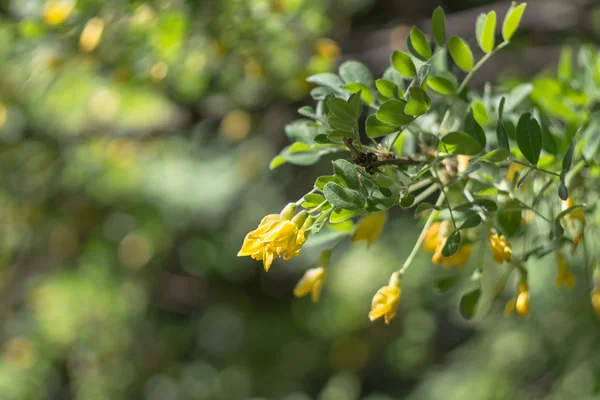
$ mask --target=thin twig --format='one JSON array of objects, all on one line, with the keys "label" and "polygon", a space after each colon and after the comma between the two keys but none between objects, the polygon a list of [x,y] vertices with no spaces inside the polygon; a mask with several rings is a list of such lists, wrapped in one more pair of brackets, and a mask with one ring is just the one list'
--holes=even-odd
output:
[{"label": "thin twig", "polygon": [[[433,209],[426,222],[412,250],[401,269],[397,271],[399,275],[404,274],[407,269],[410,265],[418,252],[425,238],[427,232],[433,223],[437,214],[437,210]],[[438,207],[443,203],[445,194],[441,193],[436,203]]]}]

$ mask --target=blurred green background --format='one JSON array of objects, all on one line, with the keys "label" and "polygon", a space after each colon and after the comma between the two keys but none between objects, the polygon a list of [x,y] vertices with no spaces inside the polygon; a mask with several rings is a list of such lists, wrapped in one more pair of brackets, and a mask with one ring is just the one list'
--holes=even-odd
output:
[{"label": "blurred green background", "polygon": [[[509,3],[475,0],[172,0],[0,0],[0,400],[51,399],[108,400],[127,399],[172,400],[183,399],[388,400],[395,399],[600,399],[600,325],[589,305],[589,289],[581,278],[572,292],[558,292],[553,288],[554,266],[545,260],[531,266],[532,316],[526,320],[504,316],[498,303],[486,319],[468,324],[456,315],[457,293],[439,296],[432,290],[433,282],[448,273],[422,255],[407,275],[398,316],[389,327],[367,321],[371,296],[403,262],[419,232],[410,212],[395,209],[380,241],[369,250],[364,243],[343,244],[335,254],[320,304],[292,297],[292,289],[305,269],[314,266],[320,249],[307,248],[289,263],[278,261],[267,275],[258,262],[236,256],[244,236],[265,214],[274,213],[309,190],[317,174],[330,172],[328,159],[309,169],[285,165],[270,173],[268,162],[287,142],[283,126],[297,117],[296,108],[310,102],[307,75],[333,70],[346,58],[360,59],[379,74],[387,67],[390,52],[401,47],[412,23],[426,29],[432,9],[442,4],[448,15],[449,33],[472,37],[476,14],[494,7],[502,16]],[[596,1],[532,0],[515,44],[482,70],[475,85],[498,76],[526,76],[553,68],[563,43],[596,42],[600,36],[600,8]],[[487,255],[472,262],[493,267]]]}]

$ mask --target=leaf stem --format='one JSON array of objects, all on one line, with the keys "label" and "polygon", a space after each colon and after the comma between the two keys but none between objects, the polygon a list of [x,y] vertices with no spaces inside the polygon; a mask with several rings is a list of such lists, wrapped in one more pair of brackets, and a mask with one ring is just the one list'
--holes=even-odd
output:
[{"label": "leaf stem", "polygon": [[430,184],[433,181],[430,179],[425,179],[421,181],[413,184],[409,186],[408,191],[408,193],[411,193],[424,187]]},{"label": "leaf stem", "polygon": [[[437,210],[433,209],[426,222],[412,250],[401,269],[397,271],[399,275],[404,274],[412,262],[419,250],[425,238],[427,232],[433,223],[437,214]],[[438,207],[443,203],[444,199],[444,193],[441,193],[436,203]]]},{"label": "leaf stem", "polygon": [[439,182],[440,189],[441,189],[445,199],[453,225],[453,226],[456,231],[457,227],[456,222],[453,213],[453,211],[450,204],[446,193],[445,188],[434,169],[431,169],[431,171],[434,176]]},{"label": "leaf stem", "polygon": [[416,205],[420,203],[436,191],[438,190],[438,185],[434,184],[415,197],[415,199],[412,205]]},{"label": "leaf stem", "polygon": [[309,214],[315,213],[317,211],[322,207],[328,203],[327,199],[326,201],[325,199],[323,202],[318,205],[314,208],[309,211]]},{"label": "leaf stem", "polygon": [[476,64],[468,73],[458,88],[457,93],[462,92],[468,83],[474,75],[481,67],[484,63],[488,60],[498,51],[507,46],[511,42],[505,41],[500,44],[494,49],[481,58]]},{"label": "leaf stem", "polygon": [[519,161],[511,158],[510,161],[527,167],[542,172],[552,175],[556,176],[560,176],[560,174],[541,168],[540,168],[535,165],[530,164]]}]

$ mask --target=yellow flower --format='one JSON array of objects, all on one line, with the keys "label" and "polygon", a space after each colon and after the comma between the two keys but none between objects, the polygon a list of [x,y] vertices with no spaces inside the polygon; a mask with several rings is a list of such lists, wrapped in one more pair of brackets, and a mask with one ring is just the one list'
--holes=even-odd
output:
[{"label": "yellow flower", "polygon": [[[566,215],[565,214],[565,219],[577,220],[581,222],[583,224],[585,224],[585,219],[582,206],[573,210]],[[562,201],[562,209],[563,211],[576,205],[574,201],[569,197],[566,201]]]},{"label": "yellow flower", "polygon": [[470,156],[462,155],[458,155],[457,158],[458,164],[457,169],[458,173],[461,173],[465,171],[469,166],[469,162],[471,158]]},{"label": "yellow flower", "polygon": [[302,246],[306,240],[306,230],[311,226],[313,221],[306,211],[303,211],[296,216],[292,218],[294,212],[297,206],[292,203],[285,208],[280,214],[273,214],[265,216],[257,228],[246,235],[241,249],[237,256],[249,256],[258,261],[262,260],[266,271],[268,271],[273,261],[277,257],[288,261],[292,256],[297,256]]},{"label": "yellow flower", "polygon": [[571,272],[562,252],[558,251],[556,254],[557,264],[557,276],[555,282],[556,288],[560,289],[562,285],[566,286],[570,289],[572,289],[575,283],[575,276]]},{"label": "yellow flower", "polygon": [[428,229],[425,235],[423,245],[423,249],[429,252],[435,252],[438,247],[441,240],[439,233],[440,233],[441,223],[439,222],[434,222]]},{"label": "yellow flower", "polygon": [[382,231],[384,225],[387,218],[387,212],[383,211],[381,212],[371,213],[362,219],[359,223],[352,239],[353,242],[364,240],[368,240],[368,246],[371,246],[374,241],[379,237]]},{"label": "yellow flower", "polygon": [[463,244],[455,254],[450,257],[444,257],[441,252],[445,244],[447,234],[450,233],[446,222],[434,222],[427,231],[424,238],[423,247],[425,251],[433,252],[432,262],[447,267],[456,267],[461,268],[465,266],[472,251],[472,245],[468,244]]},{"label": "yellow flower", "polygon": [[505,309],[505,314],[511,314],[515,309],[517,314],[523,317],[527,317],[530,311],[529,298],[529,292],[527,282],[523,281],[519,284],[518,291],[516,297],[508,302]]},{"label": "yellow flower", "polygon": [[388,285],[380,288],[372,299],[371,310],[369,313],[369,319],[372,321],[384,317],[385,323],[389,325],[390,321],[394,318],[400,297],[401,293],[401,284],[399,275],[395,272],[391,277]]},{"label": "yellow flower", "polygon": [[104,23],[102,19],[96,17],[89,20],[86,24],[82,32],[80,37],[79,44],[80,49],[84,52],[91,52],[97,47],[100,42],[104,29]]},{"label": "yellow flower", "polygon": [[325,269],[322,267],[308,269],[303,276],[296,285],[294,289],[294,295],[297,297],[302,297],[310,293],[312,300],[314,303],[318,302],[325,277]]},{"label": "yellow flower", "polygon": [[45,22],[50,25],[57,25],[63,23],[71,14],[74,9],[76,4],[76,0],[48,0],[44,6],[43,13],[43,17]]},{"label": "yellow flower", "polygon": [[320,38],[316,40],[314,47],[316,54],[323,58],[331,60],[335,60],[339,58],[341,54],[340,48],[336,42],[328,38]]},{"label": "yellow flower", "polygon": [[446,268],[452,267],[463,268],[466,264],[471,253],[472,249],[472,245],[468,244],[462,244],[459,249],[456,253],[449,257],[444,257],[441,253],[447,239],[443,239],[440,243],[436,249],[434,254],[432,258],[433,263],[441,265]]},{"label": "yellow flower", "polygon": [[489,237],[489,241],[491,248],[493,260],[500,264],[504,262],[512,262],[512,247],[510,243],[504,236],[499,236],[497,233]]},{"label": "yellow flower", "polygon": [[591,303],[598,317],[600,317],[600,288],[595,287],[591,293]]}]

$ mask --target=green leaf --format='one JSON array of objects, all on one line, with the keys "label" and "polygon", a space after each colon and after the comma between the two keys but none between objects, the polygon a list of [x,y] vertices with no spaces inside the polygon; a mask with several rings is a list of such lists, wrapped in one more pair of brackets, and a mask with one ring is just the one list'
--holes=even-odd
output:
[{"label": "green leaf", "polygon": [[496,214],[497,223],[500,228],[502,232],[505,236],[510,237],[514,235],[518,230],[521,224],[522,215],[521,214],[521,204],[514,200],[509,200]]},{"label": "green leaf", "polygon": [[432,55],[432,51],[428,41],[426,37],[422,31],[418,27],[413,26],[411,30],[409,35],[408,42],[409,48],[414,55],[419,58],[423,60],[428,60]]},{"label": "green leaf", "polygon": [[357,190],[360,184],[356,167],[350,162],[346,160],[342,159],[337,160],[333,161],[334,172],[336,176],[341,184],[352,189]]},{"label": "green leaf", "polygon": [[354,136],[353,133],[348,131],[339,129],[335,129],[327,133],[328,138],[333,141],[337,142],[341,142],[344,137],[348,138],[352,138]]},{"label": "green leaf", "polygon": [[271,161],[269,165],[269,169],[272,170],[286,163],[286,159],[283,156],[279,155],[277,156],[275,156]]},{"label": "green leaf", "polygon": [[477,214],[473,214],[466,218],[463,222],[458,228],[458,230],[467,229],[476,227],[480,225],[482,221],[481,217]]},{"label": "green leaf", "polygon": [[479,141],[469,134],[465,132],[455,131],[442,136],[441,141],[439,146],[439,150],[451,154],[474,155],[480,153],[483,149]]},{"label": "green leaf", "polygon": [[427,79],[431,70],[431,65],[429,64],[423,64],[419,69],[417,75],[417,79],[416,86],[422,87],[424,83]]},{"label": "green leaf", "polygon": [[473,56],[471,50],[466,42],[461,38],[457,36],[452,36],[449,41],[448,45],[448,49],[450,54],[452,58],[459,68],[466,72],[470,72],[473,67]]},{"label": "green leaf", "polygon": [[308,77],[306,80],[308,82],[338,90],[343,86],[343,82],[338,75],[331,73],[320,73]]},{"label": "green leaf", "polygon": [[474,114],[472,108],[467,115],[465,119],[464,126],[464,131],[470,135],[477,140],[483,149],[486,145],[486,137],[485,133],[481,127],[474,118]]},{"label": "green leaf", "polygon": [[418,116],[423,114],[429,110],[431,102],[431,99],[423,89],[417,86],[415,87],[411,87],[409,91],[410,95],[409,99],[404,111],[408,115]]},{"label": "green leaf", "polygon": [[393,82],[388,80],[383,79],[379,79],[375,81],[376,87],[380,94],[388,98],[393,98],[394,96],[394,89],[397,85]]},{"label": "green leaf", "polygon": [[503,96],[500,102],[499,113],[499,118],[497,123],[497,127],[496,131],[498,148],[506,150],[509,154],[510,148],[507,133],[506,133],[502,119],[503,110],[505,101],[505,99]]},{"label": "green leaf", "polygon": [[352,210],[341,208],[340,209],[334,210],[329,217],[329,221],[334,224],[340,223],[348,220],[353,217],[358,216],[364,213],[364,209],[354,209]]},{"label": "green leaf", "polygon": [[313,127],[309,125],[312,121],[304,119],[300,119],[290,123],[285,126],[285,132],[288,137],[291,141],[304,143],[309,144],[313,141],[314,137],[319,133],[317,128]]},{"label": "green leaf", "polygon": [[404,126],[408,124],[413,121],[413,117],[405,113],[406,102],[402,100],[393,99],[386,102],[381,105],[379,109],[376,113],[377,118],[381,121],[395,126]]},{"label": "green leaf", "polygon": [[444,46],[446,37],[446,27],[445,12],[441,7],[437,7],[434,11],[432,17],[432,31],[435,42],[440,46]]},{"label": "green leaf", "polygon": [[459,250],[461,242],[461,235],[459,230],[455,230],[448,236],[442,249],[442,256],[446,257],[450,257],[455,254]]},{"label": "green leaf", "polygon": [[528,161],[533,165],[537,165],[542,148],[542,141],[541,130],[537,120],[531,117],[531,113],[525,113],[520,118],[517,125],[516,134],[516,140],[520,150]]},{"label": "green leaf", "polygon": [[433,90],[443,95],[450,95],[456,93],[457,85],[455,81],[442,76],[434,76],[427,79],[427,85]]},{"label": "green leaf", "polygon": [[314,109],[313,108],[313,107],[308,106],[304,106],[299,109],[298,108],[298,113],[303,116],[314,119],[316,118],[316,114]]},{"label": "green leaf", "polygon": [[417,72],[416,68],[412,60],[409,55],[404,52],[398,50],[393,52],[391,59],[392,64],[397,71],[404,76],[411,78],[416,76]]},{"label": "green leaf", "polygon": [[497,204],[493,200],[485,198],[477,198],[473,202],[463,203],[454,207],[454,210],[462,212],[468,211],[485,212],[485,213],[489,212],[493,212],[497,210]]},{"label": "green leaf", "polygon": [[334,142],[326,135],[328,134],[319,134],[314,138],[314,142],[318,144],[330,144]]},{"label": "green leaf", "polygon": [[297,165],[303,166],[312,165],[317,162],[320,158],[322,154],[321,149],[317,147],[313,147],[304,143],[297,142],[282,151],[280,155],[288,162],[292,164]]},{"label": "green leaf", "polygon": [[495,41],[496,15],[495,11],[492,11],[487,14],[481,14],[478,18],[476,24],[476,34],[479,45],[482,50],[486,53],[490,53],[494,49]]},{"label": "green leaf", "polygon": [[361,94],[362,91],[357,92],[352,94],[348,100],[348,104],[354,120],[357,120],[360,116],[362,112],[362,107]]},{"label": "green leaf", "polygon": [[365,201],[356,191],[346,188],[334,182],[330,182],[325,185],[323,192],[326,199],[336,208],[344,208],[348,210],[355,210],[364,208]]},{"label": "green leaf", "polygon": [[347,102],[339,98],[333,98],[328,99],[327,104],[329,111],[339,118],[344,121],[350,122],[355,120],[358,118]]},{"label": "green leaf", "polygon": [[565,201],[568,199],[569,195],[568,189],[567,188],[565,184],[561,181],[559,184],[558,189],[558,195],[561,200]]},{"label": "green leaf", "polygon": [[570,81],[573,76],[573,48],[569,46],[562,47],[562,49],[558,65],[558,79],[565,81]]},{"label": "green leaf", "polygon": [[568,172],[571,167],[573,158],[574,148],[574,140],[571,140],[571,141],[562,161],[562,165],[561,174],[563,176]]},{"label": "green leaf", "polygon": [[304,209],[313,208],[319,205],[325,200],[324,196],[315,193],[311,193],[304,196],[304,201],[301,205]]},{"label": "green leaf", "polygon": [[442,294],[447,292],[453,288],[454,287],[455,287],[460,278],[459,274],[451,276],[445,277],[439,280],[435,283],[434,290],[436,294]]},{"label": "green leaf", "polygon": [[379,120],[375,114],[368,116],[366,123],[366,132],[369,137],[373,138],[382,136],[386,136],[393,133],[398,131],[398,128],[395,126],[387,124]]},{"label": "green leaf", "polygon": [[532,169],[530,168],[528,168],[526,172],[519,180],[517,184],[517,188],[520,189],[521,189],[526,182],[528,177],[530,176]]},{"label": "green leaf", "polygon": [[501,162],[506,160],[509,154],[507,150],[503,148],[499,148],[492,151],[491,151],[478,159],[477,161],[485,161],[493,163]]},{"label": "green leaf", "polygon": [[473,318],[478,305],[479,300],[482,293],[479,288],[465,294],[464,294],[460,300],[459,307],[459,311],[462,317],[468,320]]},{"label": "green leaf", "polygon": [[481,100],[478,99],[473,102],[472,107],[474,117],[478,124],[484,126],[488,124],[489,124],[490,120],[487,114],[486,108],[485,107]]},{"label": "green leaf", "polygon": [[355,123],[352,119],[348,120],[349,119],[343,119],[332,113],[329,113],[327,117],[329,123],[333,128],[345,131],[350,132],[354,131],[355,127]]},{"label": "green leaf", "polygon": [[411,207],[414,204],[415,198],[412,194],[408,193],[400,200],[400,207],[405,208]]},{"label": "green leaf", "polygon": [[510,41],[519,26],[521,19],[526,7],[526,3],[523,3],[517,6],[515,2],[513,2],[508,10],[503,23],[502,34],[505,41]]},{"label": "green leaf", "polygon": [[356,82],[364,85],[369,88],[374,87],[374,79],[371,73],[367,67],[363,64],[357,61],[345,61],[339,68],[339,74],[345,83],[352,83]]},{"label": "green leaf", "polygon": [[345,90],[352,94],[360,92],[361,98],[364,102],[370,105],[374,103],[374,98],[373,94],[369,88],[363,84],[357,82],[353,82],[347,84],[344,86]]},{"label": "green leaf", "polygon": [[337,177],[333,176],[329,176],[325,175],[326,176],[320,176],[315,182],[315,187],[319,189],[319,190],[323,190],[324,186],[329,182],[338,182],[338,181]]}]

